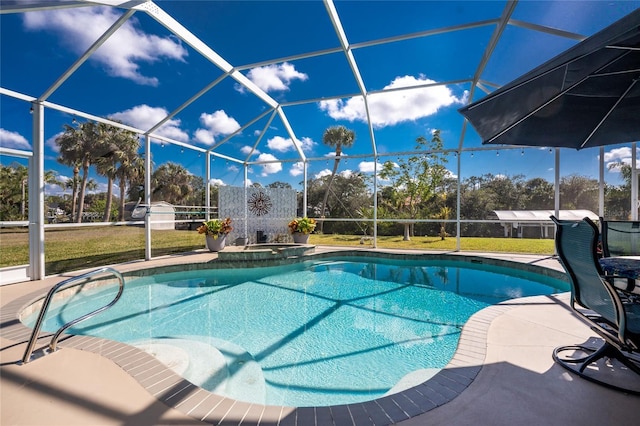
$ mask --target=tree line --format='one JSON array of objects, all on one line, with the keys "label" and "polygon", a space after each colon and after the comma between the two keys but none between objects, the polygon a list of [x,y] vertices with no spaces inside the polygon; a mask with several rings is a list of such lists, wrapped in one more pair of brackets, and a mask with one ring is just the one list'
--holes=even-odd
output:
[{"label": "tree line", "polygon": [[[63,211],[68,221],[79,223],[86,212],[101,213],[101,221],[125,220],[125,202],[140,200],[144,195],[144,157],[139,152],[141,146],[137,134],[111,125],[89,121],[64,125],[62,134],[54,140],[59,150],[58,162],[71,168],[73,177],[64,180],[53,171],[45,171],[45,184],[61,186],[64,194],[46,196],[45,200],[48,210]],[[156,168],[151,177],[153,189],[152,201],[164,201],[174,204],[189,203],[201,206],[204,202],[204,183],[201,177],[194,176],[180,165],[173,163],[165,163]],[[28,208],[28,171],[26,166],[16,163],[0,166],[0,219],[5,221],[26,220]],[[107,179],[107,191],[96,193],[97,183],[90,175],[92,171]],[[119,189],[119,195],[112,194],[115,182]]]},{"label": "tree line", "polygon": [[[51,171],[45,172],[45,182],[70,190],[70,194],[46,196],[48,207],[55,206],[69,213],[70,221],[80,222],[85,211],[102,213],[102,221],[125,220],[125,202],[144,198],[144,157],[139,154],[140,143],[136,134],[113,126],[89,122],[64,126],[64,131],[55,141],[59,148],[58,161],[73,170],[73,177],[63,182]],[[440,131],[435,130],[430,139],[418,137],[413,154],[385,162],[380,166],[377,202],[379,219],[405,219],[402,224],[383,221],[379,223],[378,234],[439,235],[443,238],[451,232],[446,221],[455,218],[458,192],[457,180],[448,171]],[[343,126],[335,126],[324,131],[323,142],[336,150],[331,175],[307,179],[307,208],[302,207],[302,192],[298,198],[298,215],[320,218],[319,231],[328,233],[371,234],[371,223],[365,220],[345,222],[321,221],[328,218],[373,219],[373,183],[371,175],[358,172],[338,173],[343,149],[353,146],[356,134]],[[522,175],[502,176],[488,173],[463,179],[460,186],[460,217],[464,220],[489,219],[493,210],[534,210],[554,208],[554,185],[541,177],[527,178]],[[204,205],[206,186],[202,177],[192,175],[180,164],[169,162],[153,168],[151,201],[165,201],[174,205]],[[0,221],[25,220],[28,209],[27,167],[18,164],[0,165]],[[598,210],[598,181],[587,176],[572,175],[562,177],[560,183],[560,208]],[[614,219],[628,218],[630,214],[631,172],[629,165],[620,165],[624,184],[605,186],[605,216]],[[475,235],[492,235],[497,227],[479,224],[463,224],[463,232],[471,232]],[[107,191],[95,193],[95,181],[89,176],[92,170],[108,179]],[[211,188],[211,201],[216,207],[218,187]],[[292,187],[288,183],[276,181],[266,187]],[[120,194],[111,193],[115,182]],[[419,223],[423,219],[432,219],[435,223]]]},{"label": "tree line", "polygon": [[[455,219],[458,193],[457,179],[447,170],[448,156],[442,152],[443,144],[439,130],[435,130],[429,139],[422,137],[417,138],[413,154],[384,162],[379,172],[379,181],[377,197],[377,217],[384,220],[378,223],[378,234],[383,235],[438,235],[444,239],[452,231],[453,225],[447,225],[447,220]],[[527,178],[520,174],[508,176],[487,173],[482,175],[465,178],[460,183],[460,219],[465,220],[484,220],[494,218],[493,210],[554,210],[554,184],[540,177]],[[313,217],[338,218],[373,218],[372,176],[360,173],[351,173],[308,180],[308,207],[304,209],[299,196],[299,211]],[[559,183],[560,197],[560,209],[586,209],[598,213],[599,184],[597,179],[579,175],[562,176]],[[605,185],[605,217],[612,219],[628,219],[631,214],[630,204],[631,194],[631,169],[629,165],[620,163],[609,166],[620,170],[623,180],[621,185]],[[371,234],[371,222],[337,222],[327,221],[324,226],[324,232]],[[461,225],[462,235],[491,236],[501,236],[503,231],[494,224],[468,223]],[[393,223],[393,219],[404,219],[403,224]],[[354,136],[349,134],[349,147],[353,144]],[[428,218],[435,223],[419,223]]]}]

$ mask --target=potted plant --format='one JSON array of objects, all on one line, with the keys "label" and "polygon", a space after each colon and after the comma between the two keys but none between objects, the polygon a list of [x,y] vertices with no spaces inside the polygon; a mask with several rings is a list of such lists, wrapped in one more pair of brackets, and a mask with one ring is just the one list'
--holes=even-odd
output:
[{"label": "potted plant", "polygon": [[306,244],[309,238],[309,234],[313,232],[316,226],[316,221],[312,218],[304,217],[294,219],[289,222],[288,227],[293,237],[294,243],[301,243]]},{"label": "potted plant", "polygon": [[214,219],[203,222],[201,226],[197,228],[198,234],[205,234],[207,248],[211,251],[219,251],[225,248],[226,237],[233,229],[231,223],[232,219],[228,217],[225,219]]}]

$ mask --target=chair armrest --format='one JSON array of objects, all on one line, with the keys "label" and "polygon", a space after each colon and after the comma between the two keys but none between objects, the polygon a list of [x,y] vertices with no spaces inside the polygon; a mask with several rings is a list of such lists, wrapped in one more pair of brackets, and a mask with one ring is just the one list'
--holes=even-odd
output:
[{"label": "chair armrest", "polygon": [[640,288],[636,288],[636,280],[632,278],[625,277],[616,275],[601,275],[602,279],[606,281],[612,285],[616,289],[631,293],[636,293],[640,294]]}]

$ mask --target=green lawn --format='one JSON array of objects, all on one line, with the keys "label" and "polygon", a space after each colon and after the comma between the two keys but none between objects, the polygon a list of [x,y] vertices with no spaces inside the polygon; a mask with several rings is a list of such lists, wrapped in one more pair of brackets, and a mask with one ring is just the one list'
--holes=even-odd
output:
[{"label": "green lawn", "polygon": [[[507,252],[550,255],[554,253],[554,240],[548,239],[528,239],[494,238],[462,237],[461,242],[461,251]],[[456,237],[447,237],[444,241],[439,237],[411,237],[411,241],[403,241],[403,236],[379,236],[377,240],[377,248],[428,250],[439,250],[450,251],[456,249]],[[339,235],[318,235],[312,234],[309,242],[312,244],[321,245],[360,246],[361,236]],[[371,245],[371,241],[363,241],[363,246]]]},{"label": "green lawn", "polygon": [[[117,226],[115,227],[97,227],[47,230],[45,234],[45,267],[48,275],[81,269],[143,259],[145,243],[143,227]],[[550,255],[554,253],[554,241],[550,239],[478,238],[465,236],[461,241],[461,251],[505,252]],[[195,231],[158,231],[152,231],[152,256],[186,252],[204,248],[204,237]],[[28,264],[29,260],[28,245],[28,235],[26,229],[3,229],[0,235],[0,267]],[[456,237],[449,237],[442,241],[439,237],[412,237],[410,241],[403,241],[401,236],[379,236],[377,248],[453,251],[456,247]],[[372,241],[361,241],[361,236],[312,234],[308,243],[318,245],[370,247]]]},{"label": "green lawn", "polygon": [[[45,268],[48,275],[92,267],[143,259],[145,255],[145,237],[144,228],[124,226],[100,227],[46,230],[45,235]],[[152,256],[158,256],[191,251],[205,247],[203,236],[194,231],[152,231]],[[26,230],[10,231],[5,229],[0,235],[0,267],[29,263],[28,238]]]}]

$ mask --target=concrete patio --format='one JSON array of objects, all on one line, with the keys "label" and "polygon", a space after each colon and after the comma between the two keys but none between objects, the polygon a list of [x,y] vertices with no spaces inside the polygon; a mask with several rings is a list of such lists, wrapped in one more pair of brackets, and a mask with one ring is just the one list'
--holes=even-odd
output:
[{"label": "concrete patio", "polygon": [[[555,296],[537,296],[504,303],[486,320],[476,321],[469,325],[474,336],[487,336],[477,347],[485,348],[484,361],[476,362],[480,370],[470,383],[453,399],[432,409],[414,417],[405,412],[403,425],[531,425],[602,424],[637,425],[640,398],[604,388],[574,376],[553,362],[551,352],[556,346],[583,342],[595,334],[573,315],[568,305],[568,293]],[[279,418],[281,424],[387,424],[375,416],[337,409],[320,410],[293,410],[289,408],[252,406],[252,411],[233,412],[240,404],[232,404],[203,423],[181,409],[172,408],[162,403],[129,374],[111,360],[92,352],[67,347],[25,365],[18,365],[26,346],[26,340],[9,338],[4,335],[0,338],[0,424],[5,425],[150,425],[227,424],[277,424]],[[45,290],[66,277],[52,277],[42,281],[0,286],[0,305],[2,309],[2,330],[16,325],[15,312],[8,312],[7,305],[29,293]],[[536,256],[504,255],[500,257],[520,262],[541,264],[555,269],[561,268],[555,259]],[[184,255],[152,261],[161,264],[186,262]],[[212,253],[189,255],[188,262],[211,260]],[[119,265],[120,270],[141,266],[135,264]]]}]

